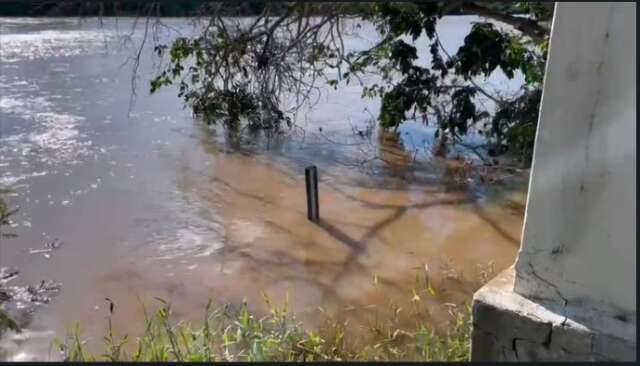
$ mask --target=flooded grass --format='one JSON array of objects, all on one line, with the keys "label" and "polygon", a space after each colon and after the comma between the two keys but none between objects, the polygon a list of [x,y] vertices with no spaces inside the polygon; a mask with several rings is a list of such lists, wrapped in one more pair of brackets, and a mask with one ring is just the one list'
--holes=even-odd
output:
[{"label": "flooded grass", "polygon": [[[49,280],[42,280],[38,286],[31,285],[23,286],[8,284],[19,276],[19,271],[14,268],[0,267],[0,360],[4,360],[11,351],[10,348],[15,348],[15,340],[23,337],[27,337],[31,334],[28,330],[24,331],[36,307],[43,304],[47,304],[60,290],[61,285]],[[0,188],[0,250],[3,250],[1,246],[6,244],[6,239],[17,237],[13,233],[6,231],[4,227],[11,227],[13,223],[12,218],[19,209],[12,208],[2,197],[9,194],[11,190]],[[10,334],[8,342],[4,338],[6,334]]]},{"label": "flooded grass", "polygon": [[[191,361],[195,362],[232,361],[258,362],[263,361],[297,362],[318,361],[469,361],[470,353],[471,312],[469,303],[449,304],[446,321],[436,326],[429,317],[429,300],[439,296],[429,277],[429,269],[425,266],[424,273],[418,274],[409,292],[413,295],[410,308],[403,311],[410,321],[400,316],[404,309],[391,299],[385,308],[374,304],[356,310],[368,320],[365,325],[355,325],[351,315],[354,308],[346,308],[341,311],[329,312],[317,307],[318,316],[322,321],[311,327],[305,326],[292,310],[288,292],[284,297],[282,305],[278,306],[265,292],[261,292],[262,302],[267,310],[262,312],[254,311],[245,300],[239,305],[227,304],[215,307],[210,299],[203,310],[202,322],[177,321],[170,303],[155,297],[155,311],[143,305],[143,320],[138,324],[139,336],[118,335],[113,322],[117,306],[108,297],[108,314],[102,342],[94,354],[78,322],[69,332],[64,340],[56,339],[53,345],[65,361]],[[485,283],[493,272],[492,266],[480,267],[475,281]],[[372,285],[377,289],[381,286],[379,278],[374,276]]]},{"label": "flooded grass", "polygon": [[[209,301],[204,311],[202,323],[195,325],[185,322],[174,323],[170,305],[159,298],[160,308],[150,314],[145,311],[144,321],[139,324],[144,330],[140,337],[115,336],[111,324],[114,306],[111,302],[107,329],[103,338],[102,352],[95,354],[88,351],[80,326],[76,326],[63,341],[57,341],[55,345],[62,354],[65,361],[279,361],[361,361],[365,360],[386,361],[468,361],[470,346],[470,308],[466,306],[451,311],[448,330],[438,332],[426,324],[418,323],[412,329],[398,326],[397,316],[392,315],[390,319],[381,319],[376,315],[377,322],[372,323],[366,338],[352,334],[348,321],[339,321],[330,316],[315,330],[304,329],[289,309],[287,300],[282,307],[275,306],[265,295],[265,301],[270,309],[268,316],[260,317],[250,311],[246,302],[237,307],[227,305],[215,309]],[[376,312],[375,308],[367,308],[368,312]]]},{"label": "flooded grass", "polygon": [[[5,280],[9,279],[10,275],[8,274],[5,275],[3,269],[0,267],[0,337],[8,329],[19,331],[19,326],[3,309],[3,303],[10,300],[10,296],[4,289]],[[2,238],[9,234],[2,231],[3,227],[10,225],[10,216],[16,211],[8,209],[9,207],[2,197],[2,195],[8,193],[8,190],[0,188],[0,244],[2,239]]]}]

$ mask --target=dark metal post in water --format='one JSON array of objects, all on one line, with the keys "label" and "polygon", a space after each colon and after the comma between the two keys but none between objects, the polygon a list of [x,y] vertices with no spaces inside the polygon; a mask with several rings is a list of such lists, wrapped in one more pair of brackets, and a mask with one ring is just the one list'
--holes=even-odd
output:
[{"label": "dark metal post in water", "polygon": [[308,219],[313,222],[317,222],[319,218],[319,211],[318,188],[318,180],[317,167],[313,165],[305,168],[306,187],[307,199]]}]

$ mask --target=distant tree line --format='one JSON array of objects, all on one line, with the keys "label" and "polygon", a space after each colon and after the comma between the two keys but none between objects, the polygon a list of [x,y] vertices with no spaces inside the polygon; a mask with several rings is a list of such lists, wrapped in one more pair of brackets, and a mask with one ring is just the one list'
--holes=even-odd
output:
[{"label": "distant tree line", "polygon": [[[249,16],[261,14],[269,1],[261,0],[253,0],[240,2],[236,1],[173,0],[158,0],[154,1],[144,0],[93,0],[89,1],[59,0],[0,0],[0,16],[27,16],[31,17],[44,16],[131,16],[142,15],[143,10],[151,3],[158,4],[154,8],[158,12],[153,16],[176,17],[199,15],[205,15],[209,13],[208,8],[217,7],[221,4],[223,9],[227,7],[229,16]],[[354,3],[346,7],[347,11],[358,12],[367,7],[362,4]],[[286,8],[284,3],[270,2],[275,15],[279,7],[283,12]]]},{"label": "distant tree line", "polygon": [[[266,0],[232,1],[180,0],[86,0],[82,1],[74,0],[0,0],[0,16],[26,16],[30,17],[47,16],[130,16],[141,15],[142,10],[151,3],[156,3],[157,13],[153,16],[177,17],[208,14],[207,9],[215,5],[223,4],[222,8],[229,8],[229,15],[246,16],[258,15],[262,13],[267,3],[272,3],[269,5],[277,10],[279,6],[282,12],[287,8],[285,3],[270,2]],[[520,9],[512,3],[507,2],[487,4],[487,7],[504,12],[521,13]],[[370,4],[360,3],[352,3],[342,7],[345,12],[361,13],[367,9]],[[455,10],[448,15],[456,15]],[[226,2],[230,6],[224,6]]]}]

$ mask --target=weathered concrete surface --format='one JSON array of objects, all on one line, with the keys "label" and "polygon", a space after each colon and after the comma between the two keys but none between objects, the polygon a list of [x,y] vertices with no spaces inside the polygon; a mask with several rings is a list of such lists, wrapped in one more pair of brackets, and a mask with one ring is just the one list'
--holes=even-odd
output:
[{"label": "weathered concrete surface", "polygon": [[[471,361],[634,361],[636,357],[635,320],[624,322],[592,309],[567,308],[548,301],[533,301],[514,292],[514,268],[511,267],[499,275],[474,295],[472,319],[473,323]],[[599,323],[608,325],[603,329],[599,327]],[[608,331],[615,328],[614,334]]]},{"label": "weathered concrete surface", "polygon": [[636,18],[636,3],[557,3],[555,10],[545,77],[521,247],[514,267],[480,290],[474,296],[473,313],[472,361],[514,360],[561,361],[636,360]]},{"label": "weathered concrete surface", "polygon": [[596,308],[622,318],[633,316],[636,311],[636,9],[635,3],[558,3],[556,7],[543,92],[521,248],[516,265],[515,291],[525,296],[564,303],[577,307]]}]

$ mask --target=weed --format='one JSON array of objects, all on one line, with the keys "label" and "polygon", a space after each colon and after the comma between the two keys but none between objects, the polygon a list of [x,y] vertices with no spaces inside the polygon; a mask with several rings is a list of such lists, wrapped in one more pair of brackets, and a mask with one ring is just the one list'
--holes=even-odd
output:
[{"label": "weed", "polygon": [[377,314],[373,317],[377,323],[370,329],[372,334],[367,342],[359,342],[348,326],[348,321],[339,321],[329,315],[316,330],[305,330],[288,308],[288,301],[281,307],[275,306],[264,293],[263,298],[270,310],[267,316],[259,318],[250,311],[245,301],[238,307],[227,305],[213,309],[211,301],[205,307],[203,323],[196,328],[186,322],[172,323],[170,304],[159,298],[160,308],[150,315],[144,308],[144,331],[141,336],[136,338],[132,353],[128,354],[125,350],[132,340],[127,336],[117,339],[113,334],[110,320],[104,342],[104,352],[98,357],[89,352],[81,336],[81,329],[77,326],[68,334],[64,342],[57,341],[56,345],[66,361],[351,361],[370,360],[385,361],[404,360],[427,361],[467,361],[469,357],[470,309],[466,306],[463,311],[452,307],[450,327],[447,332],[439,333],[424,324],[416,324],[415,329],[401,329],[397,324],[397,316],[401,309],[393,304],[393,315],[389,322],[381,322]]}]

